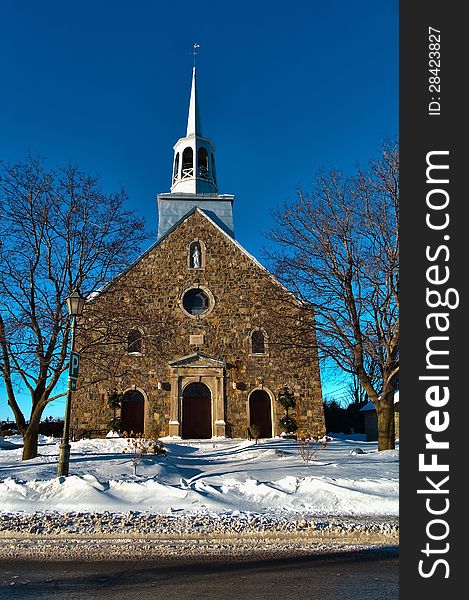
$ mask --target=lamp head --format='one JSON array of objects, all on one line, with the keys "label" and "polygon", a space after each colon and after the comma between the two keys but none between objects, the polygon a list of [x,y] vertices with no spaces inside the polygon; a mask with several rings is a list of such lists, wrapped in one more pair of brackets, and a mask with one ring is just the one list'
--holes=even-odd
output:
[{"label": "lamp head", "polygon": [[77,289],[75,289],[66,300],[67,304],[68,311],[70,316],[75,317],[81,316],[82,314],[85,302],[85,298],[83,297]]}]

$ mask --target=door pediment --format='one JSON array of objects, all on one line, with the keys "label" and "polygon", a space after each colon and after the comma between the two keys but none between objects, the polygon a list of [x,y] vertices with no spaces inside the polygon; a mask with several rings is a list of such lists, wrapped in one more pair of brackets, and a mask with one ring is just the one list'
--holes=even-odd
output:
[{"label": "door pediment", "polygon": [[167,362],[173,368],[223,368],[227,364],[223,360],[201,353],[195,353],[173,360]]}]

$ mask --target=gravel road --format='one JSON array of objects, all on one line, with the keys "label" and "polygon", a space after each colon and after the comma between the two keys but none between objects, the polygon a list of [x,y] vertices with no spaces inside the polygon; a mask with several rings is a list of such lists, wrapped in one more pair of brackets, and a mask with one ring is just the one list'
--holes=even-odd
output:
[{"label": "gravel road", "polygon": [[0,513],[0,559],[69,560],[142,560],[177,561],[181,559],[192,561],[219,559],[242,560],[252,556],[258,559],[295,557],[340,550],[354,550],[373,547],[396,547],[398,543],[398,524],[396,519],[354,518],[345,519],[281,516],[270,514],[237,513],[220,514],[166,515],[134,512],[126,513],[37,513],[32,514],[18,513]]}]

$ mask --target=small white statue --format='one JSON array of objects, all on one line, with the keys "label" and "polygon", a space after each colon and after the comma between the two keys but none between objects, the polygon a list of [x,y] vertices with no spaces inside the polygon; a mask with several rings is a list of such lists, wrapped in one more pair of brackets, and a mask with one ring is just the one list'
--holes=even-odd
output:
[{"label": "small white statue", "polygon": [[193,268],[200,268],[200,252],[197,244],[196,246],[195,244],[192,256]]}]

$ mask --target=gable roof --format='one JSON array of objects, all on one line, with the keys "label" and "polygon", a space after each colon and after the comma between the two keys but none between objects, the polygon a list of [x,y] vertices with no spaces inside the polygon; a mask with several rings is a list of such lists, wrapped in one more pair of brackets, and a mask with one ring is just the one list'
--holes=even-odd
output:
[{"label": "gable roof", "polygon": [[264,266],[237,241],[233,238],[208,215],[204,210],[197,206],[195,206],[182,217],[156,241],[152,244],[138,257],[127,267],[123,271],[107,282],[97,290],[87,296],[87,301],[91,301],[114,283],[119,280],[130,271],[143,259],[158,246],[189,217],[196,212],[200,214],[218,230],[229,242],[233,244],[252,262],[259,268],[267,274],[272,281],[284,289],[288,293],[293,295],[291,291],[287,288]]}]

